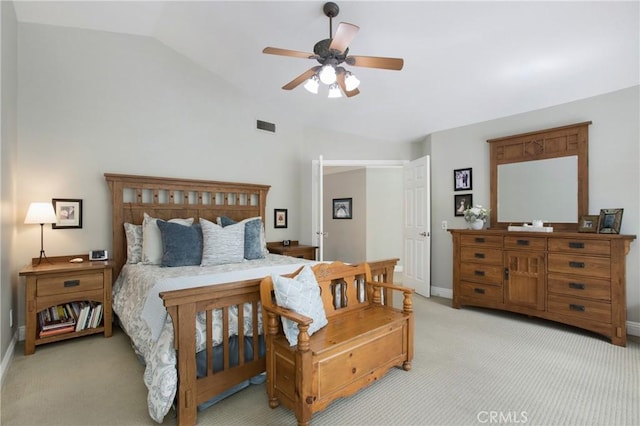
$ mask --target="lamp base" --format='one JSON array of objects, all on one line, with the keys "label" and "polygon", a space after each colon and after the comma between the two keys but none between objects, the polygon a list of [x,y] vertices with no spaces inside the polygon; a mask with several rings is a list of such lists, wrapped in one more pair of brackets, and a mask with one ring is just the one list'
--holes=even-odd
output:
[{"label": "lamp base", "polygon": [[43,259],[44,258],[49,264],[53,264],[47,257],[44,250],[42,250],[41,249],[39,258],[36,264],[36,265],[40,265]]}]

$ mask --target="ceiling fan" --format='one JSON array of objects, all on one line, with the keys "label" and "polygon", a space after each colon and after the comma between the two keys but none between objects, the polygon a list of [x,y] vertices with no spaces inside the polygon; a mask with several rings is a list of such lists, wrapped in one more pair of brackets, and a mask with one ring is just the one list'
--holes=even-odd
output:
[{"label": "ceiling fan", "polygon": [[348,98],[359,94],[358,86],[360,81],[349,71],[344,68],[342,64],[364,67],[393,70],[402,70],[404,60],[400,58],[374,57],[370,56],[350,56],[348,46],[359,30],[358,26],[343,22],[339,24],[334,36],[332,29],[332,19],[338,15],[339,11],[338,4],[331,2],[326,2],[323,7],[323,12],[329,19],[329,38],[317,42],[314,47],[314,53],[310,53],[272,47],[266,47],[262,53],[277,55],[303,58],[316,60],[320,65],[314,66],[283,86],[282,89],[291,90],[306,81],[304,88],[313,93],[318,93],[319,81],[329,85],[329,98],[342,97],[341,90]]}]

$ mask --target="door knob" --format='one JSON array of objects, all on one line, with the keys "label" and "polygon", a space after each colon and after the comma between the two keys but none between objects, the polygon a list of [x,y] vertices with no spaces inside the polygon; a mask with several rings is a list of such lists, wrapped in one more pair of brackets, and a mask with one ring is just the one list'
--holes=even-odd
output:
[{"label": "door knob", "polygon": [[426,232],[422,232],[418,235],[425,237],[427,236],[427,233]]}]

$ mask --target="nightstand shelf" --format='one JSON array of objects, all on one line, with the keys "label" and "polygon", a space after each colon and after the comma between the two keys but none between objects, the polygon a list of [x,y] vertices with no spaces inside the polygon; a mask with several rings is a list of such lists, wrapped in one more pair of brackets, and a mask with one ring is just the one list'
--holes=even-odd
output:
[{"label": "nightstand shelf", "polygon": [[[113,263],[109,261],[88,261],[88,256],[66,256],[50,258],[52,263],[43,262],[39,265],[27,265],[18,274],[25,277],[25,320],[26,324],[25,337],[25,355],[34,354],[36,346],[83,336],[101,333],[108,337],[112,336],[112,318],[111,301],[112,273]],[[74,302],[94,302],[102,305],[102,320],[97,327],[89,328],[79,331],[70,331],[62,334],[40,337],[39,312],[54,306],[67,304]],[[68,261],[75,257],[82,257],[84,262],[74,264]]]},{"label": "nightstand shelf", "polygon": [[286,246],[281,242],[267,242],[267,250],[271,253],[306,259],[311,260],[316,260],[316,246],[303,245],[299,245],[298,240],[291,240],[290,245]]}]

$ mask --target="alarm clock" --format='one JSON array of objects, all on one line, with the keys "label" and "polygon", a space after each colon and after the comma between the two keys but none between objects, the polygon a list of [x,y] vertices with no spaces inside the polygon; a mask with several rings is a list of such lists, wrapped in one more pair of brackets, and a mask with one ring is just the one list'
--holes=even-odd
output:
[{"label": "alarm clock", "polygon": [[290,246],[290,240],[283,240],[282,243],[283,246]]},{"label": "alarm clock", "polygon": [[89,260],[94,261],[104,260],[108,260],[108,254],[107,250],[101,249],[97,249],[95,250],[91,250],[89,253]]}]

